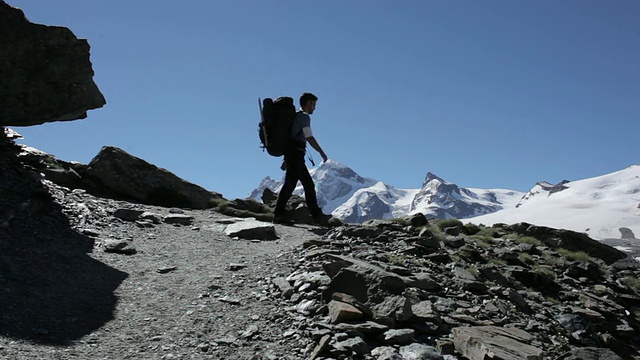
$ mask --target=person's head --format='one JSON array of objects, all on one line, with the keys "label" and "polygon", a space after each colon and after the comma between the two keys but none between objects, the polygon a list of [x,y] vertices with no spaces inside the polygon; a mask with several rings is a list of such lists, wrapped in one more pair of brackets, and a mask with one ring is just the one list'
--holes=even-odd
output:
[{"label": "person's head", "polygon": [[315,109],[317,100],[318,100],[318,97],[311,93],[307,92],[306,92],[301,95],[299,100],[300,104],[302,110],[309,114],[312,114]]}]

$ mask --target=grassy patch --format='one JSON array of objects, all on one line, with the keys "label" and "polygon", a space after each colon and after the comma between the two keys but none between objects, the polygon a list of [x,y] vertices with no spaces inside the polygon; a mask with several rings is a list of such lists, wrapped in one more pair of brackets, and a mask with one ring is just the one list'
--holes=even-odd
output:
[{"label": "grassy patch", "polygon": [[545,266],[544,266],[536,265],[538,266],[534,266],[533,271],[537,274],[546,278],[553,280],[555,280],[556,276],[556,273],[551,269]]},{"label": "grassy patch", "polygon": [[468,223],[464,225],[463,233],[467,235],[473,235],[478,234],[481,230],[481,228],[480,227],[476,225],[471,223]]},{"label": "grassy patch", "polygon": [[438,226],[430,225],[426,228],[430,231],[434,238],[438,240],[439,241],[445,241],[447,238],[447,236]]},{"label": "grassy patch", "polygon": [[581,251],[573,251],[563,248],[559,248],[558,247],[557,252],[562,255],[568,259],[575,261],[583,261],[590,262],[594,263],[595,262],[593,258],[585,252]]},{"label": "grassy patch", "polygon": [[528,244],[536,246],[543,246],[543,245],[542,241],[530,236],[521,236],[515,239],[516,244],[517,243],[524,244]]},{"label": "grassy patch", "polygon": [[426,260],[409,255],[396,253],[391,253],[393,254],[389,254],[387,258],[389,263],[393,265],[400,266],[414,265],[419,266],[424,266]]},{"label": "grassy patch", "polygon": [[470,239],[474,240],[479,247],[486,248],[491,247],[491,246],[496,244],[496,240],[492,236],[475,234],[477,235],[474,235],[470,236]]},{"label": "grassy patch", "polygon": [[567,261],[567,259],[566,258],[561,256],[557,256],[551,253],[544,253],[543,255],[543,259],[545,260],[547,264],[555,266],[562,266],[566,265]]},{"label": "grassy patch", "polygon": [[497,258],[493,258],[488,261],[488,264],[493,265],[501,266],[506,265],[507,265],[507,262],[505,260]]},{"label": "grassy patch", "polygon": [[229,203],[229,200],[222,198],[213,198],[209,200],[210,207],[213,208],[214,208],[225,205]]},{"label": "grassy patch", "polygon": [[637,293],[640,293],[640,280],[636,278],[632,277],[625,277],[621,279],[622,283],[624,284],[633,291]]},{"label": "grassy patch", "polygon": [[525,264],[534,264],[535,262],[533,258],[530,254],[526,253],[519,253],[518,257],[519,261]]},{"label": "grassy patch", "polygon": [[465,270],[467,271],[473,275],[477,278],[479,278],[481,275],[479,269],[475,266],[470,266]]},{"label": "grassy patch", "polygon": [[393,265],[401,266],[403,265],[406,258],[405,256],[398,254],[389,254],[388,257],[388,262]]},{"label": "grassy patch", "polygon": [[452,227],[456,227],[462,229],[464,226],[462,222],[460,220],[456,219],[447,219],[436,222],[436,225],[440,230],[444,230],[445,228]]}]

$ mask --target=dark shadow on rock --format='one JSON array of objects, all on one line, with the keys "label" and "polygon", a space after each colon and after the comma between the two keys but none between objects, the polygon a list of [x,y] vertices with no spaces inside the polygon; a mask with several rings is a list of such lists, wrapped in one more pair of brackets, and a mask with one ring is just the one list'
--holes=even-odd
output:
[{"label": "dark shadow on rock", "polygon": [[93,250],[93,239],[78,233],[71,228],[62,208],[52,200],[47,188],[40,182],[37,174],[22,166],[15,156],[15,146],[0,137],[0,336],[33,341],[37,343],[63,345],[91,333],[112,319],[117,300],[114,292],[128,275],[90,257],[88,253]]},{"label": "dark shadow on rock", "polygon": [[321,227],[317,227],[319,228],[313,228],[309,229],[310,232],[316,234],[314,235],[322,236],[329,232],[330,229]]}]

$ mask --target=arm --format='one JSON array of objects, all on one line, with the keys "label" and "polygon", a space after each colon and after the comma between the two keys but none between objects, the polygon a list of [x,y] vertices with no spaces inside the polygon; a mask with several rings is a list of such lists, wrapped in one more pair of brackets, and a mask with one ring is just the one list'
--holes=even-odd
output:
[{"label": "arm", "polygon": [[317,141],[314,136],[309,136],[311,137],[307,137],[307,141],[322,157],[323,158],[323,162],[325,162],[329,159],[328,158],[326,154],[323,150],[322,148]]}]

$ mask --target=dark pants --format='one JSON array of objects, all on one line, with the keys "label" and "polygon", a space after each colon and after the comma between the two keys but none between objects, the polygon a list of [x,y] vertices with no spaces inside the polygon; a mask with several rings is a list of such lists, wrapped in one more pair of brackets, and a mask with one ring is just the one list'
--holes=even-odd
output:
[{"label": "dark pants", "polygon": [[317,215],[322,213],[317,203],[317,198],[314,183],[306,166],[305,161],[305,150],[296,147],[286,152],[284,156],[284,160],[286,167],[285,179],[284,184],[280,191],[274,211],[274,216],[280,216],[285,214],[286,210],[286,205],[292,194],[299,180],[302,184],[304,189],[306,203],[312,215]]}]

